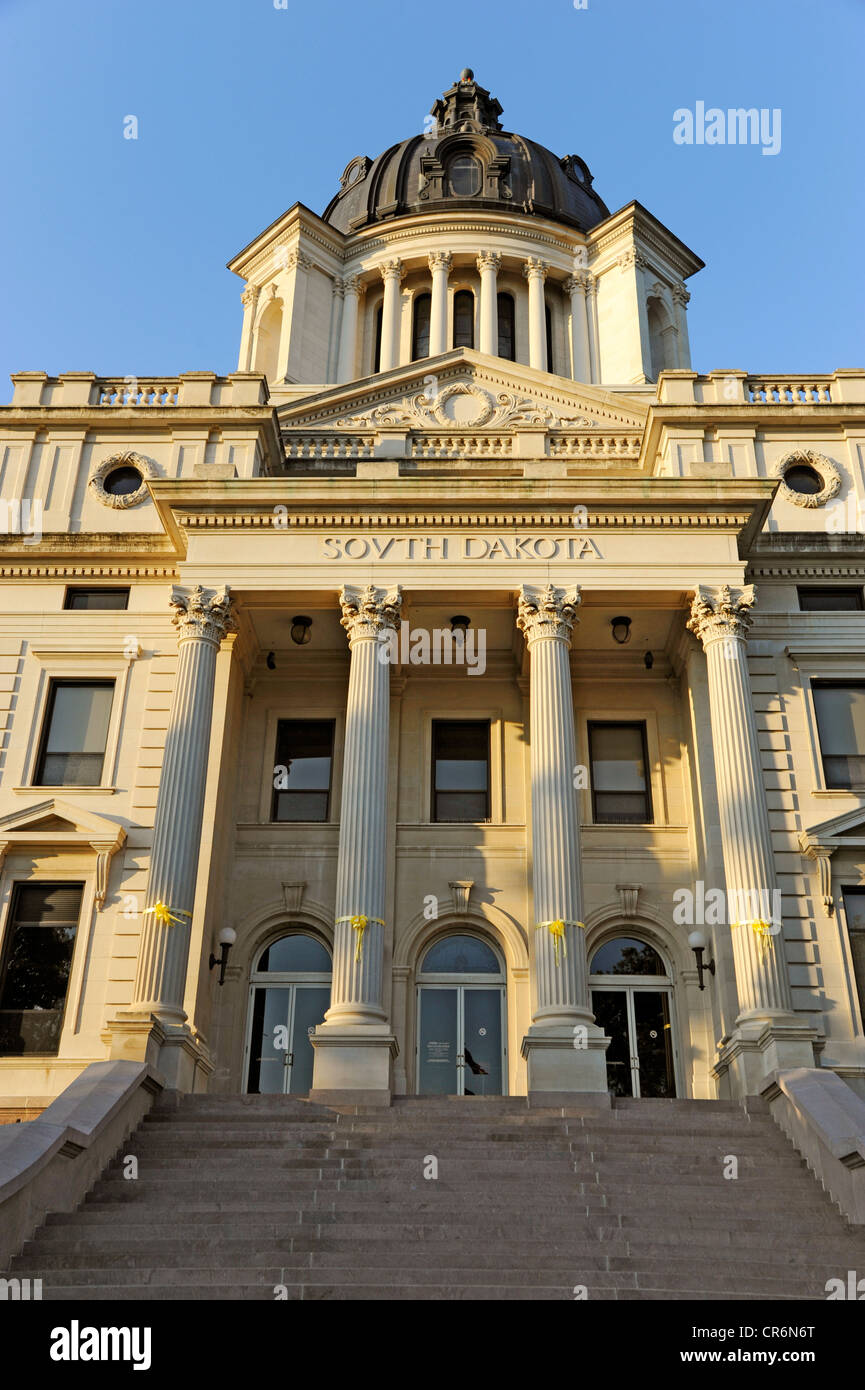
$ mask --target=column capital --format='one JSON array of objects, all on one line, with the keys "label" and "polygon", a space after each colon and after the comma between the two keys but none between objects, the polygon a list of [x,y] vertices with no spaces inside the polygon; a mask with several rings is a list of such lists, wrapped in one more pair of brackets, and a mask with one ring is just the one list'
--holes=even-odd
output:
[{"label": "column capital", "polygon": [[347,631],[350,645],[361,638],[376,638],[388,629],[396,629],[400,616],[402,601],[401,587],[396,585],[387,590],[371,585],[364,586],[346,585],[341,589],[339,599],[342,612],[340,623]]},{"label": "column capital", "polygon": [[248,283],[241,294],[241,299],[245,308],[255,307],[260,293],[260,287]]},{"label": "column capital", "polygon": [[453,258],[451,252],[441,251],[434,251],[429,253],[428,260],[430,271],[434,273],[438,270],[443,270],[449,275],[453,262]]},{"label": "column capital", "polygon": [[582,272],[569,276],[563,284],[568,294],[572,295],[579,292],[585,295],[592,292],[595,287],[595,277],[587,272]]},{"label": "column capital", "polygon": [[568,641],[576,620],[576,610],[581,601],[580,589],[575,586],[565,589],[549,584],[544,587],[529,585],[521,586],[518,604],[517,626],[525,634],[529,647],[539,638],[552,637]]},{"label": "column capital", "polygon": [[676,283],[671,288],[671,296],[675,302],[685,308],[690,300],[690,294],[683,283]]},{"label": "column capital", "polygon": [[476,260],[477,270],[482,273],[485,270],[493,270],[498,272],[501,266],[502,256],[497,252],[483,251],[478,253]]},{"label": "column capital", "polygon": [[176,585],[172,587],[170,603],[173,610],[172,621],[178,631],[180,641],[196,639],[210,642],[217,646],[234,626],[231,597],[227,586],[217,590],[206,590],[199,584],[188,590]]},{"label": "column capital", "polygon": [[537,279],[544,281],[549,269],[549,263],[542,259],[534,257],[530,257],[526,259],[523,270],[523,274],[528,280]]},{"label": "column capital", "polygon": [[395,280],[399,283],[404,276],[404,269],[402,261],[397,258],[385,262],[379,265],[379,269],[383,280],[386,285],[389,280]]},{"label": "column capital", "polygon": [[355,275],[344,278],[341,283],[343,293],[353,294],[359,298],[365,294],[366,286],[360,276]]},{"label": "column capital", "polygon": [[756,592],[753,584],[740,588],[732,588],[728,585],[716,586],[697,585],[686,627],[696,635],[704,646],[713,641],[728,637],[744,640],[753,620],[751,610],[756,602]]}]

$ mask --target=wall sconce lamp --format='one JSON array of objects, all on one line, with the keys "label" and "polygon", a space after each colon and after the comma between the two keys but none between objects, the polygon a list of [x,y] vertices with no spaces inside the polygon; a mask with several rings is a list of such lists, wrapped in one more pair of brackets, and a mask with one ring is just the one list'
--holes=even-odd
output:
[{"label": "wall sconce lamp", "polygon": [[626,643],[630,640],[631,632],[631,619],[627,616],[618,616],[612,618],[610,622],[613,638],[615,642],[621,645]]},{"label": "wall sconce lamp", "polygon": [[219,933],[218,942],[221,947],[221,954],[218,958],[211,953],[209,959],[209,966],[211,970],[218,965],[220,969],[218,984],[223,985],[230,950],[236,941],[236,931],[229,926],[223,926]]},{"label": "wall sconce lamp", "polygon": [[311,632],[312,620],[309,616],[298,615],[293,618],[290,633],[292,641],[298,645],[303,645],[308,644],[311,639]]},{"label": "wall sconce lamp", "polygon": [[470,617],[463,615],[457,615],[450,618],[451,628],[452,632],[461,632],[464,638],[470,625]]},{"label": "wall sconce lamp", "polygon": [[704,977],[704,971],[708,971],[714,978],[716,967],[714,959],[707,962],[703,962],[703,953],[707,946],[706,938],[703,932],[699,930],[695,930],[688,935],[688,943],[695,955],[698,972],[698,982],[700,991],[705,988]]}]

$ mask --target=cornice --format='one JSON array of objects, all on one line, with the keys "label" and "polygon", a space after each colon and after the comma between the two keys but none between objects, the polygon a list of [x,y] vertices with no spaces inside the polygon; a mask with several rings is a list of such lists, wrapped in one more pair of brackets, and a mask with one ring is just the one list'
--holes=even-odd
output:
[{"label": "cornice", "polygon": [[365,235],[363,231],[353,234],[346,247],[345,260],[355,258],[361,253],[375,253],[387,248],[397,240],[428,239],[431,233],[438,237],[454,234],[463,234],[468,230],[474,233],[506,236],[521,241],[528,241],[553,247],[572,260],[574,245],[583,244],[583,235],[576,229],[557,231],[555,225],[526,213],[524,221],[512,211],[498,218],[491,214],[483,215],[468,213],[461,217],[450,214],[442,217],[430,214],[395,220],[386,224],[378,224]]},{"label": "cornice", "polygon": [[[596,530],[651,529],[677,530],[692,529],[718,529],[739,531],[753,519],[750,511],[725,511],[720,514],[690,510],[636,511],[618,510],[608,513],[589,510],[578,532],[573,526],[573,512],[507,512],[497,511],[453,512],[401,511],[360,512],[348,508],[341,512],[294,512],[281,519],[280,530],[320,530],[380,528],[427,529],[483,527],[488,528],[552,528],[583,536]],[[274,508],[219,511],[209,507],[200,511],[174,509],[176,523],[185,530],[214,529],[274,529]]]},{"label": "cornice", "polygon": [[110,579],[149,580],[164,582],[177,582],[180,571],[174,566],[103,565],[96,563],[85,565],[41,562],[34,564],[0,564],[0,580],[16,579],[73,580],[91,579],[106,580]]}]

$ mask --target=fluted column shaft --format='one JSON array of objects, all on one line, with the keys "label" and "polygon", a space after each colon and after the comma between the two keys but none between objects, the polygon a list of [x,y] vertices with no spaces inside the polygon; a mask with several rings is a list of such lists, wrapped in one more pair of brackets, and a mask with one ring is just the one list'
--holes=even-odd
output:
[{"label": "fluted column shaft", "polygon": [[[581,921],[581,863],[578,809],[573,779],[576,761],[573,704],[569,661],[570,637],[580,599],[578,589],[563,590],[550,585],[545,588],[521,587],[517,623],[526,636],[530,657],[531,808],[533,869],[533,1023],[559,1025],[591,1020],[584,930],[572,924]],[[551,921],[565,921],[565,938],[559,941],[557,964],[556,939],[545,924]]]},{"label": "fluted column shaft", "polygon": [[384,291],[380,361],[380,371],[386,371],[398,365],[399,361],[400,333],[400,285],[402,277],[402,263],[398,260],[392,260],[382,265],[380,269],[384,284]]},{"label": "fluted column shaft", "polygon": [[444,354],[448,349],[448,282],[452,261],[452,254],[445,252],[434,252],[429,254],[429,264],[432,275],[430,334],[429,356]]},{"label": "fluted column shaft", "polygon": [[500,253],[485,252],[478,255],[476,263],[480,274],[480,351],[489,355],[498,355],[498,318],[497,295],[497,276],[501,261]]},{"label": "fluted column shaft", "polygon": [[[336,919],[331,1004],[325,1018],[326,1023],[382,1023],[386,1018],[382,1001],[382,972],[386,875],[386,827],[390,686],[390,672],[380,634],[398,625],[401,602],[399,587],[386,591],[371,585],[364,588],[345,586],[341,592],[342,624],[348,631],[351,655],[346,722],[336,897]],[[369,920],[360,938],[348,919],[364,915]]]},{"label": "fluted column shaft", "polygon": [[588,285],[588,275],[577,274],[568,278],[565,286],[570,296],[571,308],[571,335],[572,375],[574,380],[585,383],[592,381],[589,317],[589,308],[586,296]]},{"label": "fluted column shaft", "polygon": [[547,353],[544,285],[548,267],[545,261],[535,258],[529,258],[523,270],[528,282],[529,346],[530,366],[546,372],[547,364]]},{"label": "fluted column shaft", "polygon": [[[132,1008],[148,1011],[171,1023],[184,1021],[183,1002],[204,803],[217,651],[231,621],[228,589],[209,593],[198,586],[188,591],[175,587],[172,593],[173,621],[179,632],[179,660],[160,781]],[[160,903],[176,920],[164,921],[154,910]]]},{"label": "fluted column shaft", "polygon": [[360,300],[364,292],[364,287],[358,277],[350,277],[343,282],[344,298],[340,334],[337,370],[337,381],[344,382],[353,379],[355,368],[357,330]]},{"label": "fluted column shaft", "polygon": [[747,663],[746,638],[756,597],[753,585],[741,589],[698,587],[688,624],[705,647],[723,855],[741,1022],[749,1017],[790,1013],[792,1006],[782,929],[770,936],[753,931],[753,920],[770,921],[777,881]]}]

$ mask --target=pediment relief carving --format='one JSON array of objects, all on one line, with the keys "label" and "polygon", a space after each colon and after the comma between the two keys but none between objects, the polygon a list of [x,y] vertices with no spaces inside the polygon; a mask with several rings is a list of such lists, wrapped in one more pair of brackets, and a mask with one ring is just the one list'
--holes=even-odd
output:
[{"label": "pediment relief carving", "polygon": [[564,414],[523,394],[503,390],[492,391],[473,381],[456,381],[437,391],[424,389],[401,399],[377,405],[366,411],[341,417],[332,422],[335,428],[352,428],[403,427],[410,429],[433,430],[453,428],[470,429],[492,429],[513,428],[522,425],[540,426],[549,429],[586,429],[603,427],[600,420],[584,414]]}]

